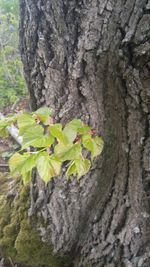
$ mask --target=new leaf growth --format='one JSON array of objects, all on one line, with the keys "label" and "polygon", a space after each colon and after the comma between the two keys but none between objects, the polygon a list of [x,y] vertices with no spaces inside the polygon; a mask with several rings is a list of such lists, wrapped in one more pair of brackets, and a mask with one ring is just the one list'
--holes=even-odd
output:
[{"label": "new leaf growth", "polygon": [[60,175],[63,165],[66,170],[65,175],[68,177],[72,176],[77,176],[77,180],[84,175],[90,170],[93,159],[99,155],[100,155],[103,149],[104,143],[101,137],[93,135],[91,127],[85,124],[79,119],[74,119],[64,126],[60,123],[53,123],[53,119],[51,116],[51,110],[46,107],[42,107],[35,112],[29,113],[26,112],[8,117],[0,121],[0,135],[2,136],[7,135],[7,127],[13,123],[16,123],[19,129],[19,135],[21,135],[23,139],[21,150],[12,156],[9,161],[10,170],[13,175],[21,175],[24,183],[25,184],[29,182],[31,178],[33,168],[36,168],[42,180],[47,184],[50,180],[52,178]]}]

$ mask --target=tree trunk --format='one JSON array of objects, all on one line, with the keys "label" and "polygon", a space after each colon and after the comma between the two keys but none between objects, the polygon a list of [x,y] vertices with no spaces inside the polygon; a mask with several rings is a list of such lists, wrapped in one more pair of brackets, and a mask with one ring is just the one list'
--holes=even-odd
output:
[{"label": "tree trunk", "polygon": [[149,29],[150,23],[150,0],[53,0],[49,1],[37,0],[20,0],[21,19],[20,28],[21,52],[25,75],[30,95],[32,110],[45,105],[55,109],[55,120],[65,123],[74,118],[80,118],[94,128],[104,138],[105,146],[103,154],[96,160],[90,173],[78,182],[75,178],[68,182],[63,174],[49,183],[46,190],[38,178],[32,186],[31,191],[31,204],[29,215],[37,214],[45,220],[46,226],[40,234],[43,240],[53,245],[54,252],[63,255],[70,255],[72,260],[71,266],[119,267],[123,266],[146,267],[150,266],[150,217],[149,212],[150,166],[148,158],[149,146],[149,121],[148,106],[150,99],[149,90],[150,80],[149,76],[150,72],[150,33]]}]

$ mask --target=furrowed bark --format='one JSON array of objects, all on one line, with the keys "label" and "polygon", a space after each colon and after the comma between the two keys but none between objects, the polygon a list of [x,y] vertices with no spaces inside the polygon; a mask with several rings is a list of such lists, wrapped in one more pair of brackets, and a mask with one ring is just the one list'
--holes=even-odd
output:
[{"label": "furrowed bark", "polygon": [[90,173],[78,183],[75,178],[68,182],[62,172],[62,176],[49,183],[46,190],[38,178],[36,182],[36,186],[32,185],[30,215],[35,213],[44,218],[47,226],[41,234],[44,240],[53,245],[54,251],[63,254],[71,254],[73,261],[72,266],[92,266],[101,267],[140,266],[148,267],[150,263],[149,210],[150,166],[148,157],[149,145],[149,89],[150,81],[149,77],[150,39],[149,29],[150,23],[150,2],[146,0],[134,0],[78,1],[56,0],[46,1],[20,0],[21,21],[20,26],[21,52],[25,75],[30,94],[32,108],[35,109],[43,105],[49,106],[55,110],[55,120],[64,123],[73,118],[80,118],[93,127],[97,132],[103,136],[105,143],[105,149],[101,157],[96,160]]}]

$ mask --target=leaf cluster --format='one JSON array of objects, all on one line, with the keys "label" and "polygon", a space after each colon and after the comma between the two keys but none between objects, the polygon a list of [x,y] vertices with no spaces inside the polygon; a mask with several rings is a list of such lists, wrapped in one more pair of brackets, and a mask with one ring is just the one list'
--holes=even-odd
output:
[{"label": "leaf cluster", "polygon": [[10,116],[5,119],[0,121],[0,135],[4,136],[7,131],[7,127],[13,123],[16,123],[19,129],[19,135],[23,137],[23,143],[20,151],[16,153],[10,158],[9,163],[10,169],[13,175],[21,174],[23,179],[24,184],[30,181],[33,168],[37,168],[39,174],[42,180],[47,183],[54,177],[60,175],[63,165],[66,170],[65,175],[68,177],[72,176],[77,176],[78,179],[84,175],[90,170],[93,159],[99,155],[100,155],[103,149],[104,143],[101,137],[93,135],[91,127],[85,124],[79,119],[74,119],[65,125],[64,126],[60,123],[53,123],[53,119],[51,115],[51,111],[48,107],[43,107],[34,112],[30,113],[25,112],[14,116]]}]

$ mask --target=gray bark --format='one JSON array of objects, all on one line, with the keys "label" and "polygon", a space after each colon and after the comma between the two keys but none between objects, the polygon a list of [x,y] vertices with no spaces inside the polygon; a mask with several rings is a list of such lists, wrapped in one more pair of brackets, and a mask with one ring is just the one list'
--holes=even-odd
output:
[{"label": "gray bark", "polygon": [[115,267],[127,266],[146,267],[150,266],[150,217],[149,212],[150,166],[148,157],[149,149],[149,118],[148,108],[150,97],[149,93],[150,77],[150,42],[150,2],[146,0],[58,0],[45,1],[39,0],[20,0],[21,19],[20,24],[20,46],[25,75],[30,94],[32,110],[44,105],[52,107],[55,111],[55,120],[64,123],[73,118],[80,118],[92,126],[104,137],[105,147],[103,154],[95,162],[90,174],[81,179],[79,183],[74,179],[68,182],[63,175],[48,184],[47,188],[37,179],[31,190],[31,207],[29,211],[30,216],[35,213],[43,217],[46,222],[47,228],[41,233],[43,240],[53,245],[55,252],[72,256],[72,266]]}]

